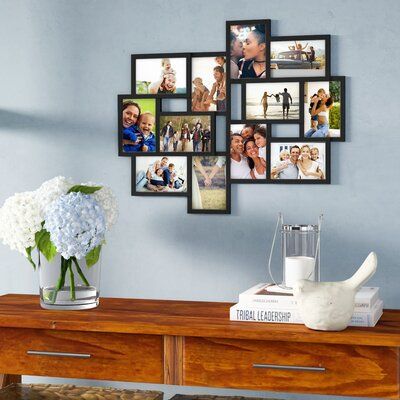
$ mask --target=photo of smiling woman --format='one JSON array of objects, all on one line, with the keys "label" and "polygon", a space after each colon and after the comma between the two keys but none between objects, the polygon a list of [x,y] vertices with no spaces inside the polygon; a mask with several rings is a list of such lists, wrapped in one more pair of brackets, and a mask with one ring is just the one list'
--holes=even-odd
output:
[{"label": "photo of smiling woman", "polygon": [[262,24],[246,25],[231,25],[229,34],[230,46],[230,79],[261,78],[266,78],[267,67],[266,58],[266,23]]},{"label": "photo of smiling woman", "polygon": [[327,159],[326,148],[326,143],[322,142],[297,143],[295,142],[287,143],[275,142],[271,144],[271,179],[275,180],[326,181],[326,163]]},{"label": "photo of smiling woman", "polygon": [[155,137],[156,119],[156,99],[120,98],[120,127],[121,131],[120,135],[122,142],[121,144],[123,153],[154,152],[156,151],[156,141]]},{"label": "photo of smiling woman", "polygon": [[187,57],[165,57],[161,58],[135,58],[132,64],[133,72],[135,78],[134,85],[134,93],[142,95],[155,95],[170,96],[187,94]]}]

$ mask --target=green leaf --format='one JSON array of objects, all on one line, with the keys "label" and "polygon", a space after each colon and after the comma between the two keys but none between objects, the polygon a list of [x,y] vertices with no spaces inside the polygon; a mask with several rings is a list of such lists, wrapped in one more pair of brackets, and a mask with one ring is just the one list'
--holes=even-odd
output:
[{"label": "green leaf", "polygon": [[102,245],[99,245],[93,249],[85,256],[87,267],[89,268],[96,264],[98,262],[101,250]]},{"label": "green leaf", "polygon": [[48,261],[50,261],[54,258],[57,253],[57,250],[55,246],[51,241],[50,237],[50,233],[45,229],[41,230],[35,234],[35,239],[36,245],[38,249],[45,257]]},{"label": "green leaf", "polygon": [[67,193],[78,192],[80,192],[86,194],[92,194],[102,188],[102,186],[90,186],[80,185],[76,185],[69,189]]},{"label": "green leaf", "polygon": [[31,246],[25,249],[27,254],[27,259],[31,264],[33,267],[35,271],[36,269],[36,265],[32,258],[32,250],[35,248]]}]

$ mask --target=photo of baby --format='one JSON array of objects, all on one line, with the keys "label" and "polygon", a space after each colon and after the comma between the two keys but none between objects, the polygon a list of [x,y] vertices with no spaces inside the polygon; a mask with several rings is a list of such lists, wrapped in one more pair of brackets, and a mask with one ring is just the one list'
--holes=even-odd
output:
[{"label": "photo of baby", "polygon": [[119,97],[120,121],[119,121],[122,152],[127,153],[152,152],[156,152],[156,140],[155,136],[156,124],[156,99],[130,98]]},{"label": "photo of baby", "polygon": [[291,143],[287,142],[271,142],[271,179],[280,180],[326,181],[327,178],[326,173],[327,172],[326,165],[327,161],[326,142]]},{"label": "photo of baby", "polygon": [[138,193],[155,194],[162,193],[166,194],[187,193],[187,159],[185,157],[137,156],[135,160],[135,169],[134,173],[135,179],[135,183],[134,192]]},{"label": "photo of baby", "polygon": [[267,128],[265,124],[230,124],[230,169],[231,179],[250,180],[265,180],[266,176],[267,156],[266,152],[267,138]]},{"label": "photo of baby", "polygon": [[134,58],[132,65],[134,78],[135,76],[134,89],[136,94],[145,95],[159,95],[164,96],[183,95],[187,93],[187,57],[164,57],[162,58]]},{"label": "photo of baby", "polygon": [[226,59],[224,56],[216,55],[214,56],[200,56],[192,57],[191,62],[192,77],[191,88],[191,110],[199,112],[207,112],[209,111],[226,112]]}]

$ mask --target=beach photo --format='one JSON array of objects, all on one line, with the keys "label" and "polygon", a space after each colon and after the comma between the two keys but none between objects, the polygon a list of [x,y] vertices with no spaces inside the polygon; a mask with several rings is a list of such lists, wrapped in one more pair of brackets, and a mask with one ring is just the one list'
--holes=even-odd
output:
[{"label": "beach photo", "polygon": [[267,40],[270,36],[270,20],[262,20],[258,21],[243,21],[240,23],[227,23],[227,42],[229,49],[229,67],[231,79],[254,79],[267,78],[267,52]]},{"label": "beach photo", "polygon": [[156,151],[156,144],[155,133],[157,128],[156,124],[157,118],[157,100],[153,99],[129,97],[120,95],[118,98],[119,120],[119,146],[121,155],[145,152],[149,153]]},{"label": "beach photo", "polygon": [[302,77],[325,77],[329,75],[329,56],[330,38],[328,34],[327,36],[318,36],[314,37],[310,36],[302,36],[290,38],[274,38],[271,42],[270,56],[271,78]]},{"label": "beach photo", "polygon": [[162,114],[159,120],[159,132],[160,152],[167,153],[212,153],[215,145],[215,130],[214,117],[210,115],[185,113],[174,113],[172,114]]},{"label": "beach photo", "polygon": [[187,157],[149,156],[137,156],[132,159],[132,179],[134,179],[132,192],[136,195],[144,194],[151,195],[185,195],[187,192]]},{"label": "beach photo", "polygon": [[226,58],[224,53],[216,53],[213,55],[202,56],[194,55],[191,59],[191,93],[190,106],[192,111],[197,112],[207,112],[211,111],[220,112],[226,112]]},{"label": "beach photo", "polygon": [[327,81],[312,81],[304,83],[304,119],[303,130],[305,138],[326,138],[344,140],[344,114],[343,99],[344,91],[343,89],[344,79],[337,79]]},{"label": "beach photo", "polygon": [[295,120],[299,120],[299,103],[300,99],[299,90],[299,82],[271,82],[267,83],[247,83],[245,87],[245,110],[244,114],[247,120],[271,120],[276,121]]},{"label": "beach photo", "polygon": [[251,181],[260,181],[266,179],[267,150],[267,128],[265,124],[238,124],[230,124],[229,140],[230,146],[230,175],[232,180]]},{"label": "beach photo", "polygon": [[226,165],[227,159],[226,155],[218,155],[216,156],[192,156],[191,159],[191,191],[188,198],[188,211],[197,213],[206,212],[214,212],[225,213],[229,211],[229,186]]},{"label": "beach photo", "polygon": [[328,171],[327,170],[328,163],[327,142],[288,142],[280,141],[271,143],[271,164],[270,179],[278,181],[283,181],[287,180],[294,181],[304,181],[304,183],[310,183],[314,182],[321,183],[326,183]]},{"label": "beach photo", "polygon": [[188,57],[184,57],[170,56],[166,55],[165,57],[155,57],[153,58],[136,56],[132,56],[132,73],[134,89],[135,94],[156,96],[163,97],[178,97],[187,94],[187,69]]}]

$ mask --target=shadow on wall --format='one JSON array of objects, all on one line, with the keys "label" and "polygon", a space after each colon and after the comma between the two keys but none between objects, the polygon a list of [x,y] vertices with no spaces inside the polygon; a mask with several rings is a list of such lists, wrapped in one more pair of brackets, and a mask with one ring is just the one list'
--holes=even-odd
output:
[{"label": "shadow on wall", "polygon": [[60,126],[65,130],[77,130],[83,128],[82,124],[78,124],[70,119],[65,119],[57,117],[45,116],[34,114],[24,113],[8,110],[0,109],[0,130],[6,129],[11,130],[26,130],[35,131],[60,130]]}]

